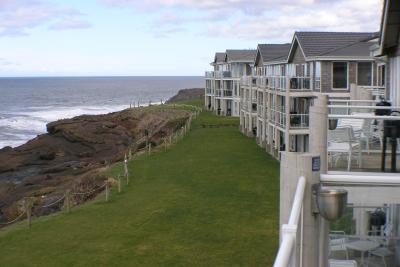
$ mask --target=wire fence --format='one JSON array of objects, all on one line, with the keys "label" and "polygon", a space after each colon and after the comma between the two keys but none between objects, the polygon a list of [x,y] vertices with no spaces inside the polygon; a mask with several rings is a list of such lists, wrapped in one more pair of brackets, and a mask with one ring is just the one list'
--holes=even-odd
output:
[{"label": "wire fence", "polygon": [[[117,186],[118,193],[121,193],[122,187],[121,175],[119,173],[116,179],[107,179],[102,185],[83,192],[73,192],[69,189],[59,198],[48,204],[37,206],[34,205],[33,198],[29,197],[24,197],[22,212],[15,218],[7,222],[0,222],[0,226],[7,226],[19,221],[25,217],[28,223],[29,228],[31,227],[32,213],[33,208],[39,208],[44,209],[57,206],[63,201],[63,205],[68,213],[70,212],[72,206],[73,196],[88,196],[105,189],[105,201],[108,202],[110,193],[109,194],[110,188],[114,182]],[[129,173],[128,162],[133,159],[133,155],[147,153],[149,156],[154,151],[166,150],[174,144],[175,144],[185,136],[191,129],[192,120],[198,116],[202,110],[201,108],[195,106],[180,104],[174,104],[174,106],[181,106],[192,109],[192,113],[181,128],[177,129],[168,136],[164,137],[162,142],[157,147],[152,147],[152,143],[147,141],[154,135],[145,136],[147,142],[145,147],[137,150],[137,144],[145,140],[142,138],[135,142],[134,147],[132,152],[132,147],[130,147],[124,157],[123,163],[124,175],[127,186],[129,183]]]}]

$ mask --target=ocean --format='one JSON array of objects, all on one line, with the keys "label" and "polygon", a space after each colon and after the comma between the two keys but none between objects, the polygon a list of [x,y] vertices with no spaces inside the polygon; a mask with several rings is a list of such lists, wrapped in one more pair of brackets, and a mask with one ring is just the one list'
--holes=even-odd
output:
[{"label": "ocean", "polygon": [[146,105],[150,102],[159,103],[168,99],[177,93],[179,89],[204,87],[202,76],[166,77],[145,77],[67,77],[25,78],[0,78],[0,148],[7,146],[16,147],[39,135],[46,132],[46,123],[60,119],[69,118],[84,114],[104,114],[125,109],[134,104]]}]

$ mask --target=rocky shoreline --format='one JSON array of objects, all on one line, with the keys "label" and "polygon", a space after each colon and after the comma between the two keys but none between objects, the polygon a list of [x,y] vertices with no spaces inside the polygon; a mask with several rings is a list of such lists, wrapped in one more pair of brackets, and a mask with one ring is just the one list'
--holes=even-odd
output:
[{"label": "rocky shoreline", "polygon": [[[191,111],[180,108],[173,108],[161,105],[156,107],[149,107],[133,108],[103,115],[84,115],[68,119],[52,122],[47,125],[47,133],[38,136],[25,144],[15,148],[6,147],[0,150],[0,222],[11,220],[21,213],[22,202],[24,197],[32,197],[36,206],[44,206],[61,197],[67,189],[80,191],[98,186],[104,183],[105,177],[104,172],[110,164],[121,161],[129,149],[134,151],[145,146],[146,142],[150,142],[154,145],[159,144],[163,139],[182,127],[191,115]],[[200,98],[199,89],[185,89],[169,100],[168,103],[184,100]],[[45,209],[34,209],[34,215],[38,216],[51,213],[60,209],[63,204],[61,200],[60,205]],[[75,204],[86,201],[87,197],[74,199]]]}]

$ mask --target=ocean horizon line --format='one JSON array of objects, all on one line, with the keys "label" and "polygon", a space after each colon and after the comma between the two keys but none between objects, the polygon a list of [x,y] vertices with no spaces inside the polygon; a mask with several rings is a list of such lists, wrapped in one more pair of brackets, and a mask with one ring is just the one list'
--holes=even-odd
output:
[{"label": "ocean horizon line", "polygon": [[157,77],[164,78],[189,77],[187,78],[196,77],[204,77],[201,75],[87,75],[89,76],[78,75],[77,76],[69,75],[67,76],[0,76],[0,79],[14,79],[18,78],[22,79],[27,78],[25,79],[40,78],[149,78],[147,77],[152,78]]}]

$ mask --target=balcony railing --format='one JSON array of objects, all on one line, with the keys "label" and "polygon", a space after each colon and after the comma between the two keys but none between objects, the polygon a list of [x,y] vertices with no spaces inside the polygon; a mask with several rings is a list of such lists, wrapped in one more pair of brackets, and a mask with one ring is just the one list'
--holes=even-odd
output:
[{"label": "balcony railing", "polygon": [[214,75],[216,79],[228,78],[232,77],[232,75],[231,71],[215,71]]},{"label": "balcony railing", "polygon": [[290,114],[290,127],[293,128],[308,128],[309,126],[309,114]]},{"label": "balcony railing", "polygon": [[212,91],[211,88],[207,88],[206,90],[206,94],[210,95],[211,93],[212,95]]},{"label": "balcony railing", "polygon": [[[299,177],[296,190],[294,197],[289,219],[287,224],[283,224],[281,230],[282,235],[282,239],[273,267],[291,267],[298,266],[295,261],[296,261],[297,248],[296,243],[296,237],[303,226],[300,220],[302,214],[305,189],[306,185],[306,179],[303,177]],[[303,250],[299,247],[300,251]],[[302,243],[299,245],[302,246]]]},{"label": "balcony railing", "polygon": [[[397,172],[400,165],[398,155],[399,150],[398,141],[400,137],[400,116],[398,116],[400,107],[389,106],[333,105],[332,104],[327,107],[331,111],[328,116],[329,120],[328,141],[327,145],[328,157],[328,169],[336,171],[346,171],[369,172],[386,171]],[[374,115],[379,113],[383,114],[386,112],[391,115]]]},{"label": "balcony railing", "polygon": [[280,127],[285,128],[286,126],[286,115],[285,111],[278,111],[276,112],[278,117],[277,118],[277,123]]},{"label": "balcony railing", "polygon": [[386,98],[386,87],[382,86],[358,86],[358,87],[366,90],[370,92],[372,96],[381,97]]},{"label": "balcony railing", "polygon": [[249,76],[242,76],[241,80],[241,84],[245,86],[250,86],[251,84],[251,79],[253,79]]},{"label": "balcony railing", "polygon": [[271,77],[270,78],[271,81],[270,86],[271,88],[277,90],[282,90],[282,91],[286,90],[286,77],[284,76],[273,76]]},{"label": "balcony railing", "polygon": [[223,96],[226,97],[232,97],[233,95],[233,91],[231,90],[223,90]]},{"label": "balcony railing", "polygon": [[219,97],[223,96],[222,95],[222,90],[216,90],[216,91],[215,95]]},{"label": "balcony railing", "polygon": [[205,78],[214,78],[214,72],[212,71],[206,71],[205,74]]},{"label": "balcony railing", "polygon": [[311,88],[311,79],[308,77],[293,77],[289,79],[289,88],[292,90],[310,90]]}]

